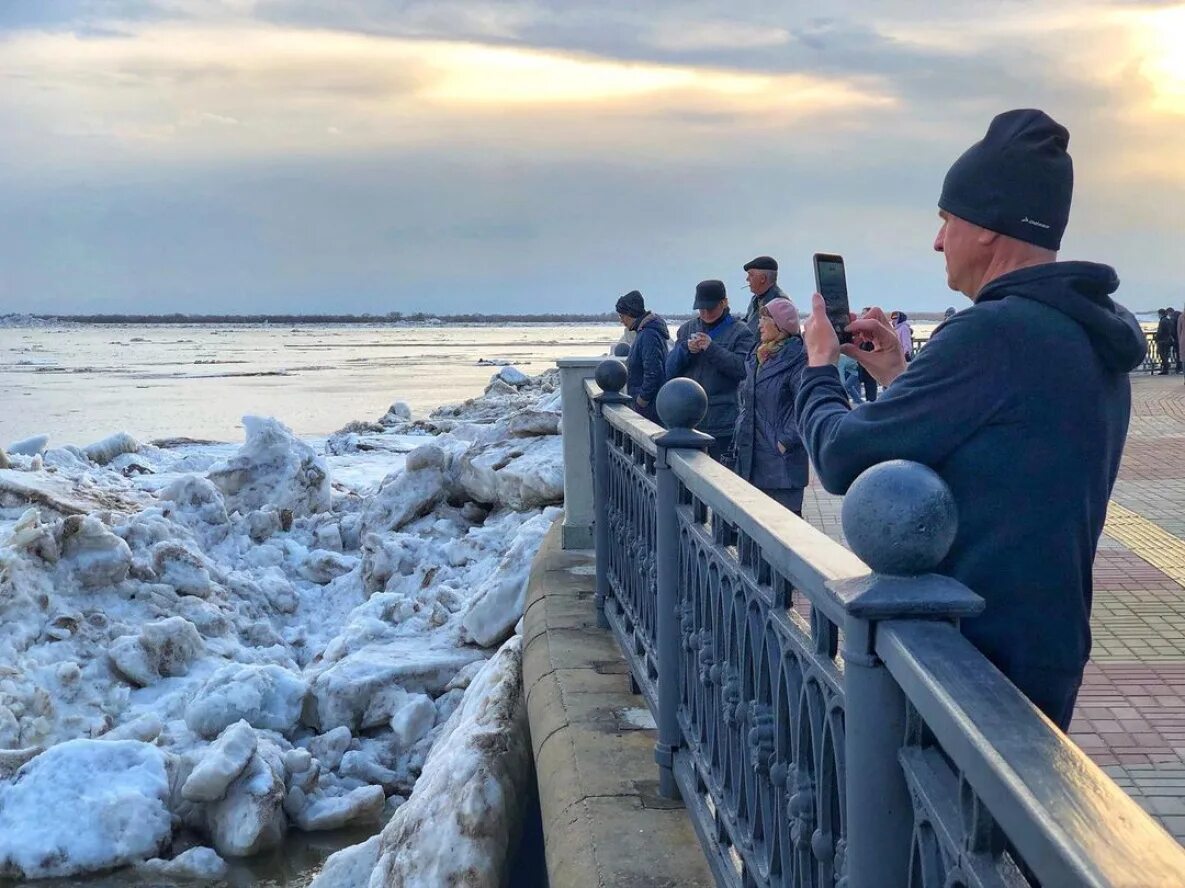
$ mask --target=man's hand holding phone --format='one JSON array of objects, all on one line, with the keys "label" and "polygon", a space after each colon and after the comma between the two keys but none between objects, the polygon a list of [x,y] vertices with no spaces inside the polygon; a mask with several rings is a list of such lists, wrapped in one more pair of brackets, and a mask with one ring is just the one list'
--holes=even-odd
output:
[{"label": "man's hand holding phone", "polygon": [[812,306],[810,315],[803,325],[803,337],[807,352],[809,366],[816,367],[837,364],[841,353],[839,340],[831,320],[828,316],[824,299],[820,294],[815,293],[812,298]]},{"label": "man's hand holding phone", "polygon": [[[845,329],[854,337],[852,342],[841,345],[827,312],[823,297],[816,293],[812,300],[812,312],[804,327],[804,340],[808,354],[808,365],[814,367],[837,363],[841,353],[855,359],[883,386],[887,386],[905,370],[906,362],[896,333],[883,311],[878,307],[871,308],[861,319],[851,314],[851,321]],[[871,345],[871,351],[861,347],[867,344]]]},{"label": "man's hand holding phone", "polygon": [[904,371],[907,365],[897,333],[881,308],[873,306],[860,318],[854,317],[847,329],[853,336],[853,343],[843,345],[840,352],[857,360],[873,377],[881,385],[886,387]]},{"label": "man's hand holding phone", "polygon": [[711,338],[705,333],[700,332],[691,335],[688,339],[688,348],[691,353],[696,354],[706,350],[711,344]]}]

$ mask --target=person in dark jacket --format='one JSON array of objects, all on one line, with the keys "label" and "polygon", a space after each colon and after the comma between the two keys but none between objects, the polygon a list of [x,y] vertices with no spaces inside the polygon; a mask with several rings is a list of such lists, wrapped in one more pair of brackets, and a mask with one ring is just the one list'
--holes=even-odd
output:
[{"label": "person in dark jacket", "polygon": [[[877,398],[879,390],[879,386],[877,381],[862,363],[858,365],[858,378],[863,387],[864,393],[864,401],[869,402],[874,402]],[[866,316],[871,309],[870,307],[866,306],[861,311],[861,317]],[[872,350],[872,343],[864,343],[860,346],[866,350]]]},{"label": "person in dark jacket", "polygon": [[796,308],[789,299],[777,298],[762,306],[759,327],[761,341],[748,359],[746,377],[739,388],[740,406],[736,428],[734,468],[737,474],[801,518],[804,490],[809,480],[809,461],[797,427],[795,401],[806,357]]},{"label": "person in dark jacket", "polygon": [[1167,309],[1158,309],[1158,325],[1154,335],[1161,366],[1160,375],[1168,375],[1170,371],[1170,363],[1172,359],[1173,341],[1175,337],[1175,324]]},{"label": "person in dark jacket", "polygon": [[653,312],[647,310],[640,291],[634,290],[618,299],[615,309],[623,326],[636,334],[627,358],[627,395],[633,398],[633,407],[637,412],[656,423],[660,421],[654,404],[658,391],[666,380],[665,366],[669,347],[669,333],[665,320]]},{"label": "person in dark jacket", "polygon": [[788,298],[777,284],[778,264],[771,256],[758,256],[743,266],[749,291],[753,294],[746,311],[744,321],[753,335],[755,344],[759,339],[759,331],[760,309],[775,298]]},{"label": "person in dark jacket", "polygon": [[725,462],[730,458],[738,409],[737,389],[745,374],[745,362],[754,345],[755,338],[746,325],[731,315],[724,284],[718,280],[705,280],[696,285],[694,305],[698,316],[680,326],[666,365],[668,379],[682,376],[694,379],[703,387],[708,397],[708,412],[698,428],[715,438],[707,453],[719,461]]},{"label": "person in dark jacket", "polygon": [[1179,373],[1183,370],[1182,354],[1181,348],[1185,346],[1185,313],[1174,309],[1176,324],[1177,364],[1177,369]]},{"label": "person in dark jacket", "polygon": [[1135,318],[1111,298],[1119,283],[1112,267],[1088,262],[1058,262],[1057,253],[1068,218],[1073,183],[1067,131],[1042,112],[1026,109],[996,116],[983,139],[962,155],[947,174],[939,201],[941,226],[933,247],[944,254],[949,286],[974,302],[941,325],[907,368],[897,336],[879,309],[848,325],[856,339],[873,343],[872,352],[847,344],[841,349],[864,364],[887,387],[878,402],[850,410],[834,365],[841,351],[819,296],[804,331],[809,358],[797,402],[800,427],[817,474],[828,491],[842,494],[867,467],[898,457],[934,468],[951,489],[958,509],[958,534],[937,572],[955,577],[986,600],[984,614],[961,622],[962,633],[1056,724],[1067,729],[1091,644],[1092,565],[1123,450],[1132,405],[1128,373],[1143,361],[1147,343]]}]

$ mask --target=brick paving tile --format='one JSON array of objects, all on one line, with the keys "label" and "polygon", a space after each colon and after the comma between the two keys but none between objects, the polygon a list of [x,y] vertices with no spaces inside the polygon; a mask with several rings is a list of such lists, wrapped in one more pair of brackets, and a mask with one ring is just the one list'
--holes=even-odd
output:
[{"label": "brick paving tile", "polygon": [[1160,481],[1166,479],[1185,479],[1185,461],[1166,458],[1167,454],[1185,452],[1185,436],[1165,435],[1146,439],[1130,438],[1126,444],[1120,470],[1119,477],[1124,480]]}]

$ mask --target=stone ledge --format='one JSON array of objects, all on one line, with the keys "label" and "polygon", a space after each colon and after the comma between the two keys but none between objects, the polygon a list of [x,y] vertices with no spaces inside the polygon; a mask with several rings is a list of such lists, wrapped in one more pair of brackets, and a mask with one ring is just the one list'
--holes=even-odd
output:
[{"label": "stone ledge", "polygon": [[524,683],[538,783],[548,876],[552,888],[708,888],[715,884],[685,809],[658,795],[654,757],[655,731],[637,727],[639,710],[646,710],[644,699],[631,693],[624,661],[610,632],[595,627],[593,553],[561,549],[562,527],[557,522],[545,538],[531,570],[524,621]]}]

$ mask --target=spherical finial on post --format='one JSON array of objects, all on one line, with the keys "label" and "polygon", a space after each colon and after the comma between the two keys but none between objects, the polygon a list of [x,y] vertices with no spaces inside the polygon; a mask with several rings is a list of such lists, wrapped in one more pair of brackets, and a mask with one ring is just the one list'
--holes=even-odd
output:
[{"label": "spherical finial on post", "polygon": [[843,529],[849,548],[876,573],[899,576],[913,576],[934,571],[950,549],[957,531],[957,512],[953,496],[945,483],[933,470],[920,464],[902,460],[891,460],[866,469],[853,483],[844,499],[841,514]]},{"label": "spherical finial on post", "polygon": [[619,360],[615,358],[608,358],[597,365],[594,375],[595,381],[603,392],[617,394],[627,385],[627,371],[625,365]]},{"label": "spherical finial on post", "polygon": [[625,342],[618,342],[613,346],[612,353],[614,357],[628,357],[631,350],[630,344]]},{"label": "spherical finial on post", "polygon": [[693,380],[682,376],[667,381],[660,389],[656,399],[656,409],[665,426],[670,429],[693,429],[702,421],[707,411],[707,396],[701,385]]}]

